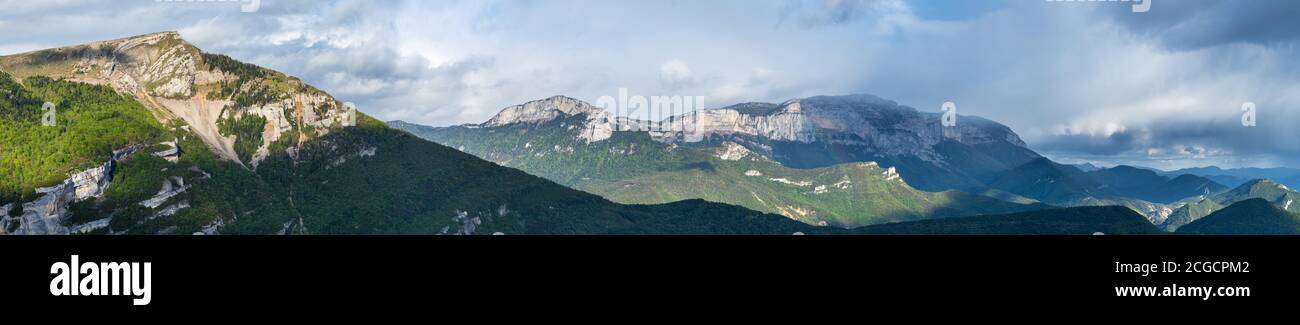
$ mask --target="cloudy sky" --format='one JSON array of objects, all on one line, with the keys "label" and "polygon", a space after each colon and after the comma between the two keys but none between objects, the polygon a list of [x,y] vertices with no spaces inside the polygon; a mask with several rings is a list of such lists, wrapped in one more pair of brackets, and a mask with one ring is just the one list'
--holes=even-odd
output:
[{"label": "cloudy sky", "polygon": [[[592,101],[627,87],[633,94],[703,96],[710,107],[753,101],[777,102],[806,96],[869,93],[927,111],[937,111],[944,101],[955,101],[961,114],[983,116],[1006,124],[1022,135],[1032,148],[1066,163],[1134,164],[1168,169],[1203,165],[1272,167],[1300,165],[1300,29],[1300,0],[1154,0],[1149,12],[1135,13],[1127,2],[1051,2],[1040,0],[773,0],[635,1],[631,0],[317,1],[261,0],[257,12],[243,13],[239,3],[160,2],[152,0],[0,0],[0,55],[174,29],[200,48],[296,75],[379,118],[442,126],[485,121],[502,107],[560,94]],[[1242,126],[1243,103],[1256,103],[1257,127]]]}]

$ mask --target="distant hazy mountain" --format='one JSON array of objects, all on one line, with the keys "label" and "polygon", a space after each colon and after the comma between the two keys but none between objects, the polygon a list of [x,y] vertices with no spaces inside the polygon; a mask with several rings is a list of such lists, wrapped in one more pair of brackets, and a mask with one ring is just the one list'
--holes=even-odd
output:
[{"label": "distant hazy mountain", "polygon": [[959,116],[955,127],[942,127],[940,114],[924,112],[870,95],[822,96],[793,100],[780,104],[744,104],[721,109],[711,109],[684,116],[682,120],[691,121],[697,116],[705,138],[696,140],[713,142],[728,141],[736,142],[792,168],[809,168],[826,167],[844,163],[873,161],[887,167],[893,167],[916,188],[929,191],[938,191],[982,186],[991,175],[1023,164],[1040,156],[1026,147],[1017,134],[1005,126],[979,117]]},{"label": "distant hazy mountain", "polygon": [[1188,197],[1222,192],[1227,188],[1206,179],[1193,176],[1182,176],[1172,179],[1159,175],[1149,170],[1124,166],[1085,173],[1074,166],[1055,163],[1043,157],[1002,173],[988,185],[993,188],[1058,206],[1101,206],[1114,205],[1127,207],[1147,217],[1150,222],[1157,225],[1166,223],[1168,218],[1183,204],[1179,201]]},{"label": "distant hazy mountain", "polygon": [[[850,227],[890,222],[1032,210],[1047,207],[1035,202],[1012,203],[988,197],[955,191],[927,192],[913,188],[899,169],[874,163],[847,163],[807,169],[789,168],[770,156],[774,150],[755,151],[751,148],[771,148],[751,136],[719,135],[721,126],[710,127],[709,136],[693,141],[685,141],[682,134],[657,134],[653,132],[603,132],[614,128],[599,126],[606,113],[585,103],[565,97],[554,97],[507,108],[485,124],[437,128],[427,127],[396,121],[391,126],[481,157],[624,203],[659,203],[690,199],[702,199],[739,205],[760,211],[779,214],[811,224]],[[744,104],[725,109],[732,114],[788,113],[797,101],[784,105]],[[773,125],[758,123],[763,127],[752,131],[797,140],[815,136],[819,133],[798,129],[776,132]],[[777,119],[804,118],[800,115],[786,115]],[[733,130],[746,128],[732,125]]]},{"label": "distant hazy mountain", "polygon": [[1300,215],[1295,212],[1287,211],[1264,199],[1249,199],[1231,205],[1178,229],[1176,233],[1185,234],[1218,235],[1300,235]]},{"label": "distant hazy mountain", "polygon": [[1068,204],[1095,197],[1114,197],[1116,193],[1080,170],[1072,166],[1059,164],[1045,158],[1040,158],[1004,172],[990,183],[990,187],[1031,198],[1050,204]]},{"label": "distant hazy mountain", "polygon": [[1175,176],[1185,174],[1189,174],[1201,176],[1231,187],[1236,187],[1256,179],[1269,179],[1294,188],[1300,188],[1300,169],[1292,168],[1248,168],[1224,169],[1217,167],[1212,166],[1205,167],[1182,169],[1173,171],[1163,172],[1163,175]]},{"label": "distant hazy mountain", "polygon": [[1192,196],[1221,193],[1230,189],[1213,181],[1199,176],[1185,174],[1172,178],[1159,175],[1155,172],[1128,166],[1118,166],[1113,168],[1101,169],[1087,173],[1091,177],[1108,188],[1119,196],[1134,198],[1159,203],[1172,203]]},{"label": "distant hazy mountain", "polygon": [[1091,163],[1084,163],[1080,164],[1077,164],[1071,165],[1078,169],[1084,172],[1091,172],[1096,171],[1102,169],[1102,168],[1095,165]]}]

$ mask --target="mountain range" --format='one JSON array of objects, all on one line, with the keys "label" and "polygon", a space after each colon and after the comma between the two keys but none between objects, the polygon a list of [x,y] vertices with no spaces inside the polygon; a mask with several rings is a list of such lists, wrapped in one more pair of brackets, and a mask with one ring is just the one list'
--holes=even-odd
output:
[{"label": "mountain range", "polygon": [[690,112],[660,121],[643,121],[617,116],[576,99],[559,96],[508,107],[483,124],[434,128],[397,121],[384,124],[295,77],[196,48],[173,31],[0,57],[0,193],[0,234],[680,234],[1145,234],[1169,231],[1204,233],[1272,233],[1258,228],[1282,223],[1250,219],[1260,201],[1284,213],[1295,213],[1297,193],[1268,179],[1248,181],[1233,189],[1192,173],[1173,175],[1129,167],[1083,169],[1056,163],[1033,152],[1010,128],[984,118],[956,115],[956,125],[946,125],[942,114],[923,112],[872,95],[819,96],[774,103],[748,103]]},{"label": "mountain range", "polygon": [[[0,161],[4,166],[0,181],[0,234],[594,234],[631,232],[665,234],[791,234],[809,227],[786,218],[723,204],[694,200],[661,205],[622,205],[419,139],[345,107],[331,96],[292,77],[216,54],[203,53],[173,31],[0,57],[0,106]],[[47,105],[56,107],[53,123],[43,124]]]},{"label": "mountain range", "polygon": [[1172,176],[1187,174],[1201,176],[1231,187],[1236,187],[1251,181],[1261,179],[1268,179],[1293,188],[1300,188],[1300,169],[1292,168],[1241,168],[1227,169],[1211,166],[1205,167],[1181,169],[1172,171],[1157,171],[1163,175]]},{"label": "mountain range", "polygon": [[[1123,206],[1144,216],[1150,224],[1172,231],[1221,207],[1191,199],[1228,193],[1229,187],[1193,174],[1173,175],[1131,166],[1104,167],[1060,165],[1029,150],[1010,129],[982,118],[962,116],[958,123],[974,122],[956,129],[942,127],[937,114],[923,113],[868,94],[794,99],[781,104],[748,103],[691,112],[659,122],[618,120],[602,109],[569,97],[558,96],[509,107],[485,123],[435,128],[395,120],[388,125],[493,161],[622,203],[640,204],[699,199],[732,204],[781,215],[813,225],[849,228],[889,223],[1033,211],[1052,207]],[[666,131],[622,127],[620,123],[673,125]],[[1223,207],[1241,200],[1221,199]],[[1257,191],[1246,197],[1267,196]]]},{"label": "mountain range", "polygon": [[[865,96],[829,97],[790,101],[783,106],[748,104],[694,113],[712,120],[686,121],[705,126],[690,134],[659,133],[648,131],[613,131],[621,127],[592,126],[604,123],[606,111],[575,99],[559,96],[507,108],[484,124],[434,128],[396,121],[388,125],[490,160],[622,203],[637,204],[663,203],[687,199],[700,199],[735,204],[760,211],[779,214],[813,225],[849,228],[879,223],[1014,212],[1042,209],[1048,206],[1029,200],[1011,202],[955,190],[928,192],[913,187],[898,167],[887,167],[870,160],[799,169],[787,167],[775,154],[771,143],[802,151],[796,143],[812,146],[825,129],[808,130],[801,121],[807,118],[790,111],[812,112],[832,103],[826,110],[850,111],[860,116],[876,116],[877,105],[885,102]],[[933,155],[933,148],[886,148],[901,155]],[[590,137],[591,130],[612,130],[606,134]],[[904,129],[897,129],[895,137],[903,138]],[[923,145],[924,141],[910,141],[906,145]],[[1010,132],[1000,127],[989,132]],[[891,113],[901,108],[885,106]],[[980,133],[972,127],[967,133]],[[925,138],[914,134],[912,140]],[[731,116],[729,121],[717,116]],[[1014,134],[998,136],[1014,138]]]}]

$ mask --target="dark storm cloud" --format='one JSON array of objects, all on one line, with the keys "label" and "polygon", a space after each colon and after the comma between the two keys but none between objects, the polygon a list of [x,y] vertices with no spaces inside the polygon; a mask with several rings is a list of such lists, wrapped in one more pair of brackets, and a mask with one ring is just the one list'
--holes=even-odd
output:
[{"label": "dark storm cloud", "polygon": [[1300,36],[1300,1],[1288,0],[1249,0],[1239,1],[1217,0],[1179,0],[1175,1],[1155,1],[1150,12],[1136,15],[1121,7],[1108,8],[1101,12],[1133,30],[1157,39],[1166,46],[1175,50],[1193,50],[1229,44],[1242,43],[1276,46],[1292,43]]},{"label": "dark storm cloud", "polygon": [[1144,147],[1135,141],[1135,132],[1122,131],[1108,136],[1096,136],[1084,134],[1063,135],[1053,136],[1041,141],[1035,148],[1039,150],[1058,152],[1077,152],[1092,155],[1117,155]]},{"label": "dark storm cloud", "polygon": [[891,1],[871,0],[786,0],[780,16],[779,23],[790,21],[796,23],[802,27],[816,27],[857,22],[872,15],[873,11],[880,10],[889,5]]},{"label": "dark storm cloud", "polygon": [[[1294,112],[1276,110],[1272,112],[1260,112],[1262,117],[1255,126],[1244,126],[1239,115],[1224,115],[1220,118],[1208,120],[1179,120],[1159,121],[1148,124],[1139,129],[1128,129],[1108,135],[1098,134],[1073,134],[1049,136],[1040,141],[1036,148],[1045,152],[1062,153],[1076,153],[1095,158],[1110,156],[1122,157],[1131,163],[1154,167],[1161,163],[1139,163],[1144,159],[1150,161],[1184,160],[1204,162],[1201,165],[1220,164],[1229,159],[1233,163],[1251,165],[1294,165],[1300,154],[1300,145],[1295,142],[1293,137],[1279,136],[1278,129],[1292,129],[1292,121],[1300,121]],[[1291,135],[1300,136],[1292,130]]]}]

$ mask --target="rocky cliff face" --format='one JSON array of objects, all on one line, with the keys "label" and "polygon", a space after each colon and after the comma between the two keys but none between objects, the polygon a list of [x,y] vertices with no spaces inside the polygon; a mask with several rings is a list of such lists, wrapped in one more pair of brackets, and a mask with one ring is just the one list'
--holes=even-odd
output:
[{"label": "rocky cliff face", "polygon": [[14,204],[12,203],[10,204],[0,205],[0,234],[4,234],[8,233],[9,223],[11,218],[10,213],[14,208]]},{"label": "rocky cliff face", "polygon": [[748,103],[720,109],[709,109],[686,114],[671,124],[673,129],[682,132],[680,140],[688,142],[700,141],[706,135],[743,135],[763,137],[771,140],[810,143],[819,140],[869,147],[884,155],[908,155],[931,156],[929,148],[949,140],[971,145],[1003,142],[1025,148],[1025,143],[1007,127],[981,118],[962,116],[955,127],[942,127],[940,114],[919,112],[915,109],[869,95],[823,96],[792,100],[779,105],[756,103]]},{"label": "rocky cliff face", "polygon": [[[272,144],[293,131],[301,138],[289,140],[300,142],[310,135],[319,136],[350,121],[349,110],[331,96],[281,73],[249,65],[246,71],[225,71],[244,69],[243,65],[234,68],[207,61],[208,57],[173,31],[0,57],[4,70],[19,78],[39,75],[98,85],[109,85],[120,93],[129,95],[153,110],[156,116],[164,122],[174,119],[181,120],[216,153],[224,159],[255,165],[268,155]],[[267,119],[257,150],[248,161],[241,160],[235,149],[236,135],[221,133],[218,123],[224,118],[240,118],[254,115]],[[260,100],[239,102],[237,94],[255,95]],[[223,94],[228,89],[232,89],[231,94]],[[251,72],[255,77],[244,75]]]},{"label": "rocky cliff face", "polygon": [[53,186],[37,189],[38,199],[22,204],[22,215],[15,217],[8,216],[13,207],[13,203],[0,208],[0,234],[31,235],[68,234],[89,231],[107,226],[107,221],[85,225],[64,226],[64,221],[68,215],[68,207],[71,203],[84,201],[100,197],[109,186],[117,160],[134,153],[134,148],[117,151],[113,158],[99,166],[73,174],[66,180]]},{"label": "rocky cliff face", "polygon": [[[663,142],[697,142],[710,135],[741,135],[756,136],[772,140],[810,143],[819,140],[846,142],[871,147],[887,155],[918,154],[946,140],[970,144],[1003,142],[1022,147],[1026,146],[1019,136],[1005,126],[982,118],[961,116],[956,126],[946,128],[941,125],[941,114],[927,113],[870,95],[824,96],[792,100],[782,104],[746,103],[725,108],[700,110],[669,118],[657,123],[658,128],[652,131]],[[607,139],[611,130],[642,129],[637,127],[650,122],[617,118],[602,109],[572,98],[558,96],[506,108],[480,127],[492,127],[518,123],[539,123],[565,116],[587,115],[588,121],[583,137],[591,142]]]},{"label": "rocky cliff face", "polygon": [[709,135],[726,135],[739,134],[757,136],[780,141],[791,141],[809,143],[816,139],[813,125],[809,122],[808,115],[803,114],[799,104],[795,101],[782,106],[782,110],[766,115],[749,115],[733,109],[712,109],[690,112],[668,123],[668,129],[677,133],[668,133],[659,139],[669,142],[677,140],[675,136],[686,142],[697,142]]},{"label": "rocky cliff face", "polygon": [[557,118],[583,115],[587,117],[578,137],[589,143],[605,140],[611,136],[614,129],[614,119],[602,109],[576,99],[562,96],[556,96],[546,99],[533,101],[520,105],[505,108],[495,116],[485,123],[479,126],[484,127],[493,127],[513,124],[526,123],[535,124],[553,120]]}]

